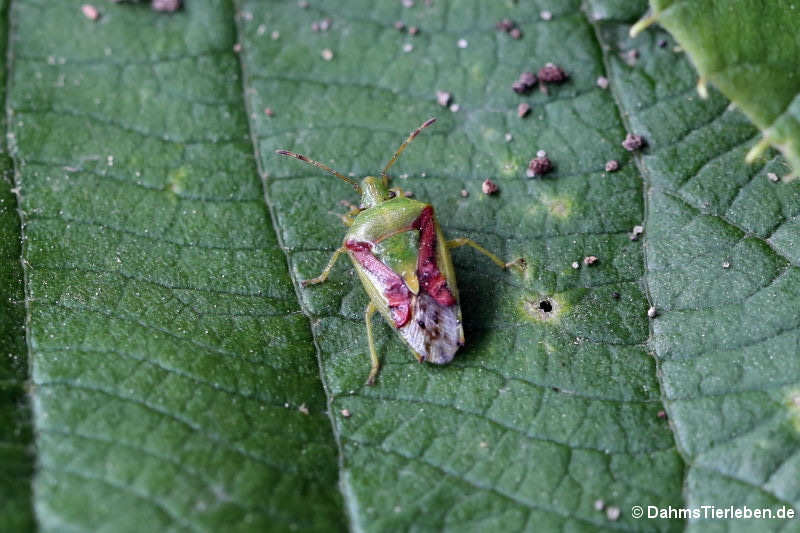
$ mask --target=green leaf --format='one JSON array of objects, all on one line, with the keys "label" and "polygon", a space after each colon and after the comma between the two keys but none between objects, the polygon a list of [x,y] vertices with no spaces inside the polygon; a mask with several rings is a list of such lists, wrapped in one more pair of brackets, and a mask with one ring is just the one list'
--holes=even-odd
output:
[{"label": "green leaf", "polygon": [[34,504],[41,529],[54,531],[325,530],[344,523],[337,483],[337,456],[307,320],[300,312],[270,221],[254,161],[242,96],[231,7],[226,3],[193,1],[184,12],[169,17],[150,11],[149,6],[105,5],[96,23],[82,16],[80,0],[54,3],[13,2],[13,72],[10,91],[14,146],[25,225],[33,399],[38,458]]},{"label": "green leaf", "polygon": [[[36,456],[33,496],[21,489],[14,506],[32,501],[39,528],[50,531],[314,531],[361,530],[560,531],[779,528],[779,522],[633,519],[632,506],[799,505],[797,337],[800,184],[772,184],[765,176],[786,166],[778,155],[752,168],[742,162],[758,131],[716,91],[704,102],[694,92],[696,75],[683,55],[657,45],[667,34],[650,29],[633,42],[627,35],[645,3],[607,0],[520,3],[449,0],[428,2],[317,1],[191,0],[177,14],[154,13],[145,3],[100,3],[96,22],[81,14],[82,0],[15,0],[10,7],[8,132],[23,225],[26,313],[15,303],[12,328],[26,324]],[[369,370],[363,313],[368,300],[349,262],[337,263],[328,283],[303,289],[299,282],[318,274],[344,235],[340,201],[358,202],[350,187],[310,166],[274,154],[280,148],[298,151],[357,177],[377,173],[411,130],[432,115],[440,119],[415,140],[392,170],[394,184],[433,204],[447,236],[473,238],[504,258],[526,257],[527,273],[502,272],[471,248],[454,250],[468,343],[450,366],[419,365],[385,322],[373,322],[383,367],[375,388],[363,385]],[[13,302],[20,302],[18,218],[13,210],[0,211],[4,258]],[[563,66],[570,80],[521,97],[510,89],[519,74],[549,62]],[[525,167],[538,150],[546,150],[556,169],[541,180],[526,178]],[[643,133],[649,145],[640,156],[620,146],[627,132]],[[25,410],[11,411],[20,394],[0,405],[0,413],[22,413],[16,444],[27,441]],[[524,36],[519,41],[493,27],[503,17],[517,21]],[[452,92],[457,111],[438,106],[436,90]],[[399,19],[422,30],[415,36],[394,29]],[[480,192],[486,177],[500,185],[496,196]],[[24,454],[18,464],[26,482],[31,460]],[[17,333],[12,345],[23,362],[25,347]],[[633,226],[645,224],[644,238],[630,240]],[[330,18],[330,29],[314,32],[311,24]],[[516,116],[521,101],[533,107],[526,118]],[[621,161],[619,172],[603,171],[610,159]],[[599,75],[611,79],[610,90],[596,86]]]},{"label": "green leaf", "polygon": [[[759,132],[721,95],[713,90],[705,101],[695,93],[695,75],[672,46],[658,46],[668,36],[651,30],[631,41],[627,35],[628,25],[610,21],[600,24],[604,40],[610,45],[609,64],[617,98],[631,128],[646,137],[650,146],[639,162],[647,188],[646,283],[650,299],[660,314],[653,322],[652,346],[658,359],[663,399],[686,467],[684,495],[687,506],[788,507],[800,508],[800,368],[797,355],[800,338],[800,278],[797,221],[800,210],[800,183],[772,183],[768,174],[785,172],[786,162],[772,152],[767,160],[750,167],[743,156],[756,141]],[[728,530],[767,531],[792,528],[783,520],[702,520],[690,522],[690,531]],[[640,55],[635,67],[625,61],[633,49]]]},{"label": "green leaf", "polygon": [[779,149],[792,166],[794,175],[800,174],[800,73],[800,42],[796,35],[800,22],[800,6],[791,0],[705,0],[699,1],[651,0],[652,18],[671,32],[690,56],[703,81],[712,84],[739,107],[762,132],[765,141],[752,152],[752,157],[762,152],[761,148],[771,145]]}]

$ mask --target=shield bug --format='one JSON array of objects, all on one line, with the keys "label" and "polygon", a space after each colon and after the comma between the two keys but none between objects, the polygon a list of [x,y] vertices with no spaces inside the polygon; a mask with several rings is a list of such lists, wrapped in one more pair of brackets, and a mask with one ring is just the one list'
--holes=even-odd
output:
[{"label": "shield bug", "polygon": [[469,238],[460,238],[447,241],[435,217],[432,205],[405,196],[400,188],[389,188],[387,172],[412,140],[425,128],[435,123],[432,117],[410,134],[383,169],[380,178],[366,176],[360,184],[327,166],[303,155],[280,149],[277,154],[293,157],[324,170],[350,184],[361,196],[360,205],[341,217],[349,228],[341,246],[335,251],[321,274],[302,283],[303,287],[324,282],[341,254],[345,253],[349,256],[370,299],[365,311],[365,319],[371,363],[367,384],[373,385],[381,364],[374,345],[371,321],[376,310],[380,313],[412,351],[419,362],[425,361],[437,364],[448,364],[465,341],[455,273],[449,250],[464,245],[471,246],[505,270],[513,265],[523,270],[526,264],[522,258],[508,264]]}]

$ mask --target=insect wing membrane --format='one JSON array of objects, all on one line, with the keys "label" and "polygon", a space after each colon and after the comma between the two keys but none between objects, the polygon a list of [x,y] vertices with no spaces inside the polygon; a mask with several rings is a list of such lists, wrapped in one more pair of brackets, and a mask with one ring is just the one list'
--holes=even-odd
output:
[{"label": "insect wing membrane", "polygon": [[412,314],[411,319],[406,326],[397,330],[400,335],[413,351],[422,356],[425,361],[438,364],[445,364],[450,362],[459,348],[463,343],[463,331],[460,318],[460,309],[458,304],[443,306],[427,293],[422,293],[412,299]]}]

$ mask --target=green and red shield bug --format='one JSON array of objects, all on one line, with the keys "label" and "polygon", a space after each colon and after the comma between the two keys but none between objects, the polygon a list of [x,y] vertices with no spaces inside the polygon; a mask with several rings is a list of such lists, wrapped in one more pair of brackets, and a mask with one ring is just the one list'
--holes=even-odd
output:
[{"label": "green and red shield bug", "polygon": [[325,282],[340,254],[348,254],[370,299],[365,312],[365,318],[371,365],[367,384],[373,385],[380,366],[370,323],[376,309],[396,331],[420,362],[426,361],[437,364],[448,364],[465,341],[455,273],[449,250],[466,244],[485,255],[503,269],[515,266],[522,270],[526,267],[522,258],[506,263],[471,239],[463,238],[447,241],[435,217],[432,205],[406,197],[399,188],[389,188],[387,172],[412,140],[424,129],[436,121],[432,117],[410,134],[381,172],[381,179],[368,175],[359,184],[328,166],[299,154],[279,149],[277,154],[290,156],[315,166],[351,184],[361,196],[361,203],[341,218],[349,228],[342,244],[334,253],[324,270],[318,277],[304,281],[303,286]]}]

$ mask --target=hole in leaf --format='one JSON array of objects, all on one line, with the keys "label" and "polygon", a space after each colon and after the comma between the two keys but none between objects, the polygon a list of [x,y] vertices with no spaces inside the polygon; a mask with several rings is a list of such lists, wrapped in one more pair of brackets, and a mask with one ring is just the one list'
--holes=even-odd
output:
[{"label": "hole in leaf", "polygon": [[556,298],[545,296],[540,294],[532,298],[523,300],[523,310],[528,316],[538,321],[546,321],[557,320],[563,310],[560,302]]}]

